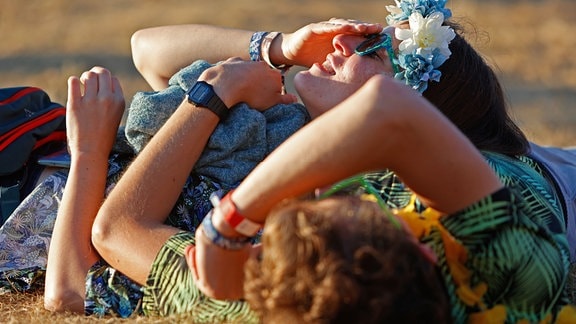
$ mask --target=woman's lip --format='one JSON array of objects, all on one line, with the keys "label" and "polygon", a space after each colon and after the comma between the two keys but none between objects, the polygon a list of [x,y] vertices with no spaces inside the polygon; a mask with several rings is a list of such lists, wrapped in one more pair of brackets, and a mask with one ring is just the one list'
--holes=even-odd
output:
[{"label": "woman's lip", "polygon": [[[332,54],[328,54],[324,63],[323,68],[325,68],[325,70],[332,75],[335,75],[335,65],[333,61],[334,57],[333,58]],[[330,70],[326,69],[325,67],[326,65],[330,67]]]},{"label": "woman's lip", "polygon": [[331,67],[332,67],[331,62],[327,59],[325,62],[321,63],[314,63],[313,66],[314,67],[321,71],[324,74],[330,75],[331,76],[335,74],[335,71],[332,69],[328,69],[326,68],[326,64],[327,64]]},{"label": "woman's lip", "polygon": [[323,65],[319,63],[315,63],[312,65],[312,69],[318,70],[319,71],[323,74],[328,74],[330,73],[326,70],[325,69]]}]

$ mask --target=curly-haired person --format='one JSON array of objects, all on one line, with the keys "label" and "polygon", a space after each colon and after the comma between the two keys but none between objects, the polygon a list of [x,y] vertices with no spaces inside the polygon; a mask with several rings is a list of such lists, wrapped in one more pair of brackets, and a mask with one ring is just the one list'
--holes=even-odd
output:
[{"label": "curly-haired person", "polygon": [[340,196],[319,201],[293,200],[272,212],[267,220],[262,242],[265,248],[259,258],[251,258],[246,265],[245,298],[265,323],[418,323],[422,322],[445,323],[452,322],[445,288],[441,285],[432,254],[422,246],[414,243],[416,239],[385,214],[375,202],[351,196]]}]

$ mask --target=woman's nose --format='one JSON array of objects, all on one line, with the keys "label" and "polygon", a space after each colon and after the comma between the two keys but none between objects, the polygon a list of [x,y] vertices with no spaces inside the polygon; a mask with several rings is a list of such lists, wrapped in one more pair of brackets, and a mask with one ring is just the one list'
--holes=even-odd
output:
[{"label": "woman's nose", "polygon": [[333,46],[336,51],[347,57],[353,55],[356,47],[363,41],[363,38],[359,36],[348,35],[342,34],[338,34],[333,39]]}]

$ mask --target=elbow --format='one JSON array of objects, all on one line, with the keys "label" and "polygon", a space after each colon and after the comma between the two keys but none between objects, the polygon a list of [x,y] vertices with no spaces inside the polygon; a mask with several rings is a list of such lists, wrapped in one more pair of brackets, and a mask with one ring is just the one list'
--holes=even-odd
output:
[{"label": "elbow", "polygon": [[103,206],[96,217],[92,227],[91,236],[91,243],[102,258],[106,259],[110,256],[110,252],[114,250],[113,246],[117,238],[114,229],[118,226],[116,223],[117,217],[112,216],[118,216]]},{"label": "elbow", "polygon": [[84,313],[84,298],[74,291],[70,290],[62,289],[54,289],[46,288],[44,295],[44,308],[50,312],[59,313],[65,312]]},{"label": "elbow", "polygon": [[155,45],[151,32],[147,29],[137,30],[132,36],[130,41],[133,63],[137,70],[148,83],[154,91],[159,91],[168,87],[168,82],[171,75],[167,77],[162,75],[162,67],[158,64],[162,64],[163,59],[161,53],[158,53],[157,49],[159,45]]},{"label": "elbow", "polygon": [[146,29],[136,31],[132,36],[130,40],[132,56],[133,62],[137,70],[142,74],[146,69],[146,56],[145,54],[147,45]]}]

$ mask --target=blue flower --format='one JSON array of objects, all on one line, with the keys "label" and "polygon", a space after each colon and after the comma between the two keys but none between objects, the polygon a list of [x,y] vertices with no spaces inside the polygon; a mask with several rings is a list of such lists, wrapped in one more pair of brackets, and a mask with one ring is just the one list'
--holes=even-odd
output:
[{"label": "blue flower", "polygon": [[403,21],[408,20],[411,14],[416,12],[420,13],[424,17],[425,17],[435,12],[439,12],[443,14],[446,20],[453,15],[449,9],[445,8],[446,0],[395,0],[396,6],[386,6],[386,9],[391,13],[386,19],[388,24],[391,25]]},{"label": "blue flower", "polygon": [[438,69],[451,55],[449,44],[455,36],[455,32],[451,27],[443,25],[444,21],[452,16],[451,10],[445,8],[446,0],[395,0],[396,6],[386,6],[390,14],[387,18],[388,23],[392,25],[402,21],[409,21],[409,29],[403,28],[396,28],[395,37],[402,42],[398,45],[398,62],[403,71],[396,73],[395,77],[421,93],[427,89],[429,81],[439,82],[442,74]]},{"label": "blue flower", "polygon": [[431,55],[426,58],[424,56],[416,54],[399,55],[399,64],[405,70],[396,74],[395,77],[400,80],[405,81],[405,83],[421,93],[427,89],[429,80],[439,82],[442,73],[434,67],[432,61],[434,57]]},{"label": "blue flower", "polygon": [[437,68],[441,66],[441,65],[450,57],[443,54],[442,54],[440,49],[435,49],[432,53],[432,57],[431,62],[435,69],[436,68]]}]

